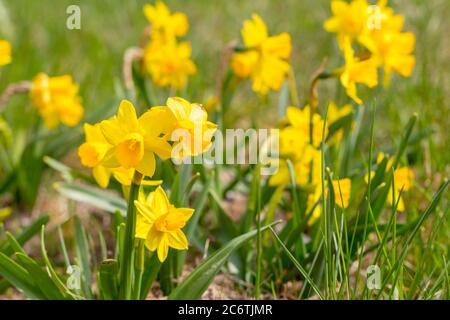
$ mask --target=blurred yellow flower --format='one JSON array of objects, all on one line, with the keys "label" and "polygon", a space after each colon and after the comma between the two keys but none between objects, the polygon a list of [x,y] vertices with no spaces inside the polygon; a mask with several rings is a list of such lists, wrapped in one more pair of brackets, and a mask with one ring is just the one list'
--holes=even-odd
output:
[{"label": "blurred yellow flower", "polygon": [[389,15],[387,19],[381,26],[379,29],[371,30],[369,35],[362,40],[363,44],[371,51],[373,58],[377,61],[378,65],[382,67],[384,71],[384,84],[388,86],[392,72],[396,72],[405,77],[409,77],[412,73],[415,63],[415,58],[413,54],[415,43],[415,37],[413,33],[409,32],[401,32],[403,25],[403,16],[393,16]]},{"label": "blurred yellow flower", "polygon": [[164,190],[159,186],[154,192],[150,193],[146,199],[142,197],[134,202],[138,211],[136,226],[136,238],[145,239],[145,245],[151,251],[157,251],[158,258],[162,263],[167,258],[169,247],[179,250],[188,250],[188,242],[186,237],[182,230],[186,223],[192,216],[194,209],[186,208],[176,208],[170,203]]},{"label": "blurred yellow flower", "polygon": [[[302,140],[306,137],[307,142],[310,143],[310,106],[308,105],[301,109],[291,106],[287,108],[287,113],[286,117],[290,125],[293,130],[293,134],[298,138],[296,139]],[[324,123],[322,118],[319,113],[314,113],[312,117],[313,127],[312,138],[312,142],[313,146],[317,147],[321,144],[322,140],[323,126]],[[325,136],[326,138],[329,129],[325,126]]]},{"label": "blurred yellow flower", "polygon": [[334,180],[332,182],[335,195],[335,202],[339,207],[344,208],[348,207],[351,191],[351,180],[348,178],[342,178],[344,179]]},{"label": "blurred yellow flower", "polygon": [[285,32],[275,36],[269,36],[267,28],[262,19],[254,13],[251,20],[245,20],[241,33],[246,50],[242,52],[233,53],[231,64],[233,71],[238,77],[245,78],[251,77],[252,81],[252,88],[255,92],[266,94],[270,89],[275,91],[279,90],[287,75],[290,69],[290,65],[288,61],[291,53],[291,39],[289,34]]},{"label": "blurred yellow flower", "polygon": [[[187,156],[196,156],[206,151],[210,148],[213,135],[217,128],[217,125],[207,120],[208,115],[204,108],[200,104],[193,103],[178,97],[167,99],[167,106],[173,117],[173,126],[171,131],[173,132],[171,139],[174,143],[172,156],[176,158],[183,158]],[[177,129],[177,133],[173,131]]]},{"label": "blurred yellow flower", "polygon": [[354,52],[348,37],[344,43],[345,66],[342,69],[340,76],[340,80],[343,86],[345,87],[347,95],[353,99],[357,104],[362,104],[362,100],[357,95],[357,89],[356,84],[359,83],[363,84],[371,88],[377,85],[378,81],[377,67],[377,63],[375,59],[371,58],[365,60],[361,60],[354,56]]},{"label": "blurred yellow flower", "polygon": [[[404,211],[405,209],[403,199],[400,195],[400,191],[403,193],[410,190],[413,184],[414,180],[414,172],[410,168],[406,167],[401,167],[394,170],[394,184],[395,188],[394,193],[395,197],[395,201],[398,202],[397,211]],[[394,204],[393,198],[392,187],[391,186],[387,196],[387,200],[390,206]],[[389,158],[386,165],[386,171],[387,173],[391,170],[394,160],[393,158]],[[381,163],[386,156],[383,152],[380,152],[377,157],[377,164]],[[368,174],[366,174],[364,178],[365,182],[368,183]],[[371,178],[375,175],[375,171],[371,171]]]},{"label": "blurred yellow flower", "polygon": [[146,112],[138,119],[136,113],[134,106],[127,100],[121,101],[117,115],[100,123],[100,128],[104,137],[111,147],[105,155],[102,162],[105,167],[112,168],[122,167],[126,169],[134,168],[144,176],[152,176],[155,170],[156,161],[155,158],[155,153],[162,159],[166,159],[170,157],[171,147],[164,136],[167,132],[164,130],[169,127],[169,122],[168,112],[160,108],[153,108]]},{"label": "blurred yellow flower", "polygon": [[[331,101],[328,106],[327,120],[328,128],[339,120],[351,114],[352,112],[352,107],[349,103],[339,108],[337,106],[333,101]],[[343,127],[334,133],[334,134],[328,141],[329,145],[335,144],[339,144],[342,139],[344,131]]]},{"label": "blurred yellow flower", "polygon": [[4,40],[0,40],[0,66],[2,66],[10,63],[12,59],[11,56],[11,45],[8,41]]},{"label": "blurred yellow flower", "polygon": [[178,89],[182,88],[186,85],[188,77],[196,73],[196,67],[190,58],[191,54],[191,48],[189,42],[176,43],[176,41],[168,43],[163,43],[159,41],[152,41],[144,48],[144,63],[147,70],[152,77],[153,82],[157,85],[162,87],[169,86]]},{"label": "blurred yellow flower", "polygon": [[181,37],[185,35],[189,28],[188,18],[184,13],[178,12],[171,13],[170,9],[161,1],[157,0],[155,5],[146,4],[143,9],[144,13],[152,28],[151,33],[152,38],[153,38],[160,42],[172,42],[177,37]]},{"label": "blurred yellow flower", "polygon": [[31,90],[31,97],[34,105],[43,119],[46,127],[50,129],[55,128],[60,122],[70,127],[76,126],[82,118],[84,111],[81,103],[81,99],[78,95],[78,85],[74,84],[71,75],[66,75],[55,77],[50,77],[44,73],[40,73],[33,79]]},{"label": "blurred yellow flower", "polygon": [[333,0],[331,3],[331,9],[333,16],[324,22],[324,29],[329,32],[337,33],[338,42],[341,48],[343,48],[345,44],[345,39],[356,40],[363,36],[367,29],[368,7],[370,6],[366,0],[354,0],[349,3],[339,0]]}]

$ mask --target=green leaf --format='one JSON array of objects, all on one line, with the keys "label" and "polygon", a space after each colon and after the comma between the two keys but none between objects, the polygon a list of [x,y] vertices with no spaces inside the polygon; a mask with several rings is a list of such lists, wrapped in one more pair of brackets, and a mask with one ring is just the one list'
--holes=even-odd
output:
[{"label": "green leaf", "polygon": [[64,196],[70,199],[89,204],[106,211],[111,213],[115,213],[116,211],[120,211],[124,216],[127,209],[127,205],[124,200],[108,193],[97,188],[77,183],[68,183],[64,182],[62,183],[56,183],[54,188]]},{"label": "green leaf", "polygon": [[82,288],[86,298],[90,299],[92,298],[91,285],[92,278],[91,274],[90,265],[90,256],[89,252],[87,239],[85,231],[83,227],[79,218],[75,215],[75,230],[76,250],[78,259],[78,263],[81,269],[82,273],[83,284]]},{"label": "green leaf", "polygon": [[[192,299],[199,299],[206,290],[211,282],[212,282],[215,276],[220,270],[231,254],[232,252],[257,235],[257,230],[252,230],[252,231],[237,237],[232,240],[208,258],[200,265],[179,285],[171,293],[168,298],[169,300]],[[278,222],[276,222],[270,225],[260,228],[262,232]]]},{"label": "green leaf", "polygon": [[45,299],[45,296],[39,288],[35,284],[31,276],[28,271],[11,259],[4,254],[0,252],[0,274],[7,280],[15,287],[23,292],[27,296],[33,299]]},{"label": "green leaf", "polygon": [[25,268],[33,279],[36,284],[44,294],[47,299],[54,300],[64,300],[65,296],[60,292],[58,288],[46,272],[32,259],[26,255],[21,253],[16,253],[16,256],[21,265]]},{"label": "green leaf", "polygon": [[118,265],[117,260],[113,259],[106,259],[101,262],[100,267],[98,274],[98,282],[100,297],[105,300],[114,300],[118,298]]}]

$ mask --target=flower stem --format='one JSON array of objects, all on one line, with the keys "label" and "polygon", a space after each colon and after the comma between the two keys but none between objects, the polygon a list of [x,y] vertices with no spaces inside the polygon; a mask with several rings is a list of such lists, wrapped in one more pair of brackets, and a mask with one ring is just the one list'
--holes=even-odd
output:
[{"label": "flower stem", "polygon": [[127,215],[126,220],[125,232],[123,248],[123,252],[121,253],[120,268],[120,284],[119,299],[131,299],[132,288],[133,258],[136,221],[136,209],[134,202],[138,197],[139,189],[142,179],[142,174],[136,171],[135,171],[129,194]]}]

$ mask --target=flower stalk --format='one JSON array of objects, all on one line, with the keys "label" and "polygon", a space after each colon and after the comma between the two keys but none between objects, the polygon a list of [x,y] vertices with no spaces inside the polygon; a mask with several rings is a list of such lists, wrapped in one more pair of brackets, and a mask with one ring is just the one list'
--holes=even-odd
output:
[{"label": "flower stalk", "polygon": [[126,221],[123,249],[120,262],[120,285],[119,298],[127,300],[131,299],[132,285],[134,246],[136,223],[136,209],[134,201],[138,199],[139,190],[143,175],[137,171],[135,171],[130,189]]}]

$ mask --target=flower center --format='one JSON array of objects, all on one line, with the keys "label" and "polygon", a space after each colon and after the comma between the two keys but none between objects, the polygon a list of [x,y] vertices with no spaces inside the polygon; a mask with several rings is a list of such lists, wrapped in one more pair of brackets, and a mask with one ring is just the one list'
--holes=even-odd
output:
[{"label": "flower center", "polygon": [[124,167],[128,169],[136,166],[140,162],[143,157],[144,153],[144,140],[141,134],[137,133],[129,133],[122,142],[117,145],[116,150],[116,157],[119,163]]}]

